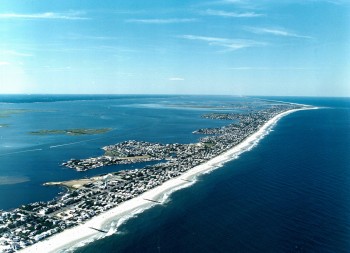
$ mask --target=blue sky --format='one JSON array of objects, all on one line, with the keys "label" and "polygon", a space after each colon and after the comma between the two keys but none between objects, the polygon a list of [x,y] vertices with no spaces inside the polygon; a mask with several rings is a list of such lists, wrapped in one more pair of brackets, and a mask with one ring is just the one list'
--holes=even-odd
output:
[{"label": "blue sky", "polygon": [[197,0],[113,0],[107,1],[85,0],[53,0],[49,1],[27,0],[0,0],[0,93],[85,93],[120,94],[129,93],[164,94],[215,94],[240,95],[350,96],[350,1],[344,0]]}]

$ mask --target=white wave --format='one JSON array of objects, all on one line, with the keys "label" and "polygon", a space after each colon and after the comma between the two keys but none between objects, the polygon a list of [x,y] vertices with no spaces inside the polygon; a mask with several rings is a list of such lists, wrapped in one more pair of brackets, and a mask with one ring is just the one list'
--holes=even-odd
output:
[{"label": "white wave", "polygon": [[155,203],[149,203],[149,205],[144,207],[145,208],[140,208],[136,209],[128,214],[127,214],[123,216],[117,220],[117,224],[115,226],[115,232],[117,232],[119,233],[118,229],[121,225],[125,224],[128,220],[142,213],[153,206],[157,204]]},{"label": "white wave", "polygon": [[94,242],[94,241],[102,239],[97,236],[95,236],[88,239],[81,241],[75,245],[72,246],[67,248],[61,249],[58,250],[57,253],[71,253],[75,251],[77,249],[85,246]]},{"label": "white wave", "polygon": [[170,197],[172,193],[173,193],[182,189],[187,188],[191,186],[197,182],[197,180],[195,179],[190,182],[188,182],[182,185],[180,185],[171,189],[168,191],[164,192],[162,196],[159,201],[160,201],[161,204],[167,204],[171,199]]},{"label": "white wave", "polygon": [[110,225],[110,227],[107,233],[106,232],[106,236],[110,236],[116,233],[117,231],[117,227],[113,221]]}]

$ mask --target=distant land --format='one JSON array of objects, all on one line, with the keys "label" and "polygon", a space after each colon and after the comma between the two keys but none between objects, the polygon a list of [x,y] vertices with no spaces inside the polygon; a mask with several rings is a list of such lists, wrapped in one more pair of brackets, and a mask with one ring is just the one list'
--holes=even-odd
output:
[{"label": "distant land", "polygon": [[106,128],[92,129],[88,129],[78,128],[80,129],[76,129],[50,130],[42,130],[34,131],[30,132],[30,134],[35,135],[76,135],[74,136],[81,135],[88,135],[103,134],[108,132],[112,130],[112,128]]}]

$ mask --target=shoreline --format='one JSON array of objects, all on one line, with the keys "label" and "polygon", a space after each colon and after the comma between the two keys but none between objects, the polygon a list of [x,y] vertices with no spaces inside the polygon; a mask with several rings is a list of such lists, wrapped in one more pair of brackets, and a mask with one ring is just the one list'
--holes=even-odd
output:
[{"label": "shoreline", "polygon": [[[197,177],[220,167],[226,162],[234,159],[242,153],[249,150],[257,144],[281,118],[291,113],[302,110],[317,109],[317,107],[304,108],[289,110],[275,116],[264,124],[260,129],[249,136],[243,141],[230,149],[206,162],[195,167],[189,170],[178,177],[171,179],[156,187],[134,198],[124,202],[117,206],[93,218],[82,224],[63,231],[35,244],[23,249],[17,252],[61,252],[83,246],[90,242],[112,234],[116,231],[109,225],[114,222],[117,222],[116,229],[121,224],[136,214],[155,205],[163,203],[171,193],[194,184]],[[109,230],[107,233],[98,232],[94,229]],[[111,228],[106,229],[107,226]]]}]

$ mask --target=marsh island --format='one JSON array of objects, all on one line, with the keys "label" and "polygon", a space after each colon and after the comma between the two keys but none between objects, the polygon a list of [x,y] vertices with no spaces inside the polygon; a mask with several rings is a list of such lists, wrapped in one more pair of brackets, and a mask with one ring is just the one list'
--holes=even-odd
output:
[{"label": "marsh island", "polygon": [[82,135],[88,135],[103,134],[111,131],[112,129],[113,128],[108,128],[90,129],[86,129],[80,128],[78,129],[70,129],[46,130],[42,130],[34,131],[30,132],[30,134],[35,135],[71,135],[75,136]]}]

